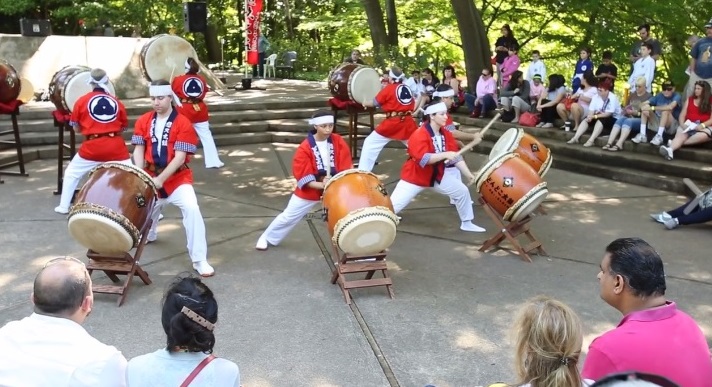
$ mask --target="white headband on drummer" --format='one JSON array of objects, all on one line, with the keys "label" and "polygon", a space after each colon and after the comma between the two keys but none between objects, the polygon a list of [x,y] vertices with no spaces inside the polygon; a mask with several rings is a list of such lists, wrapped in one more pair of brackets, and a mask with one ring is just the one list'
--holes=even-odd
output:
[{"label": "white headband on drummer", "polygon": [[424,114],[429,115],[434,114],[442,112],[447,112],[447,107],[445,103],[441,102],[436,104],[428,106],[425,110]]},{"label": "white headband on drummer", "polygon": [[389,70],[389,77],[392,79],[397,80],[395,81],[403,79],[406,76],[402,73],[401,75],[397,76],[394,74],[392,70]]},{"label": "white headband on drummer", "polygon": [[316,125],[333,124],[334,122],[334,117],[331,115],[326,115],[324,116],[317,117],[315,118],[311,118],[308,123],[311,125]]},{"label": "white headband on drummer", "polygon": [[152,97],[171,96],[178,107],[183,105],[182,104],[177,96],[173,91],[170,85],[150,85],[149,90],[149,95]]},{"label": "white headband on drummer", "polygon": [[105,75],[104,77],[99,80],[96,80],[93,78],[91,76],[87,82],[90,85],[94,84],[105,91],[105,92],[109,93],[109,91],[108,84],[109,80],[108,76]]},{"label": "white headband on drummer", "polygon": [[449,90],[441,91],[436,91],[431,95],[434,97],[438,97],[442,98],[449,97],[454,97],[455,95],[455,93],[453,89],[447,89]]}]

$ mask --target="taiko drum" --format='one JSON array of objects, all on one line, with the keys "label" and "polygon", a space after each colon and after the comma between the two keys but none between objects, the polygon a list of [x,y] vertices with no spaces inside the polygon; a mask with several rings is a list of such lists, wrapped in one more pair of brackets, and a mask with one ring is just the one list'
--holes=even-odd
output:
[{"label": "taiko drum", "polygon": [[337,98],[346,101],[352,101],[363,104],[364,102],[373,100],[381,89],[380,77],[377,71],[370,67],[362,65],[349,63],[345,63],[340,65],[331,71],[328,78],[328,83],[329,89],[332,95]]},{"label": "taiko drum", "polygon": [[21,82],[15,69],[11,64],[0,58],[0,103],[8,103],[16,100],[20,94]]},{"label": "taiko drum", "polygon": [[546,146],[533,136],[527,133],[522,128],[510,128],[503,134],[494,146],[490,153],[489,158],[492,159],[497,156],[508,153],[514,153],[527,163],[542,177],[548,172],[552,162],[552,156],[550,151]]}]

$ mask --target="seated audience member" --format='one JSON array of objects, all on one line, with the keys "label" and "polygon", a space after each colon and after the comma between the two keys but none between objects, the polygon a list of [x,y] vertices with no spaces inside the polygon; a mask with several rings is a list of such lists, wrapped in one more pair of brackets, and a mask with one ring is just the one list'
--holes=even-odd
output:
[{"label": "seated audience member", "polygon": [[565,99],[561,103],[557,104],[556,109],[559,116],[563,121],[573,120],[574,124],[573,127],[577,128],[583,119],[588,116],[590,103],[597,93],[598,79],[594,76],[592,71],[586,71],[583,75],[580,89],[570,97],[572,102],[567,110]]},{"label": "seated audience member", "polygon": [[446,85],[450,86],[455,93],[452,104],[449,111],[454,112],[458,107],[464,103],[464,92],[457,77],[456,72],[454,67],[450,65],[446,65],[443,70],[443,77],[441,85]]},{"label": "seated audience member", "polygon": [[100,386],[126,386],[126,359],[115,347],[106,345],[93,338],[82,326],[93,307],[92,281],[83,263],[73,257],[61,257],[50,260],[35,278],[31,299],[34,305],[34,314],[21,320],[10,322],[0,329],[0,386],[11,387],[42,386],[65,387]]},{"label": "seated audience member", "polygon": [[592,146],[594,142],[604,129],[611,129],[621,112],[620,102],[617,97],[610,89],[610,83],[605,81],[598,85],[598,93],[593,98],[590,104],[588,115],[577,128],[575,134],[567,143],[570,144],[577,144],[581,136],[586,133],[590,125],[593,125],[593,131],[590,137],[583,146],[588,147]]},{"label": "seated audience member", "polygon": [[489,112],[497,108],[497,104],[495,98],[497,84],[489,68],[484,68],[476,85],[476,95],[466,94],[465,99],[467,105],[470,110],[472,118],[486,117]]},{"label": "seated audience member", "polygon": [[424,88],[419,70],[416,69],[411,72],[411,77],[407,78],[404,82],[409,88],[412,93],[414,98],[418,99],[423,92],[424,92]]},{"label": "seated audience member", "polygon": [[344,63],[348,63],[359,64],[364,65],[365,63],[361,58],[361,53],[358,49],[354,49],[351,53],[350,57],[344,60]]},{"label": "seated audience member", "polygon": [[430,68],[422,69],[422,79],[423,91],[420,95],[416,102],[415,112],[421,112],[426,104],[431,102],[433,92],[435,91],[435,87],[440,84],[440,81],[435,74]]},{"label": "seated audience member", "polygon": [[[649,100],[652,96],[646,90],[646,82],[645,78],[641,77],[636,81],[636,86],[634,92],[630,95],[626,105],[622,110],[621,115],[616,121],[613,126],[606,145],[602,149],[612,151],[618,151],[623,149],[623,144],[628,137],[631,131],[638,131],[641,123],[641,107],[642,103]],[[616,137],[619,140],[616,142]]]},{"label": "seated audience member", "polygon": [[582,324],[575,312],[566,305],[556,300],[543,296],[539,296],[530,300],[523,306],[515,323],[516,340],[515,367],[519,381],[512,386],[531,387],[575,387],[590,386],[593,380],[582,380],[577,368],[583,340]]},{"label": "seated audience member", "polygon": [[535,74],[530,81],[530,99],[531,103],[536,103],[545,92],[546,88],[542,82],[542,76],[538,74]]},{"label": "seated audience member", "polygon": [[540,98],[536,107],[539,112],[541,112],[541,121],[536,127],[550,128],[554,127],[554,122],[557,115],[556,106],[562,101],[566,94],[565,80],[562,74],[551,74],[549,77],[549,82],[547,90]]},{"label": "seated audience member", "polygon": [[611,51],[604,51],[602,54],[602,62],[596,70],[595,74],[599,81],[600,82],[607,80],[611,83],[611,88],[614,89],[615,83],[616,78],[617,80],[617,67],[612,61],[612,55]]},{"label": "seated audience member", "polygon": [[[655,214],[649,215],[656,221],[663,224],[669,230],[675,229],[680,225],[688,225],[708,222],[712,220],[712,190],[709,190],[700,197],[692,199],[681,206],[675,209]],[[685,214],[685,209],[692,205],[688,214]]]},{"label": "seated audience member", "polygon": [[188,277],[178,277],[170,286],[164,296],[161,321],[167,340],[166,347],[151,353],[132,358],[128,364],[128,386],[163,387],[185,386],[198,387],[237,387],[241,384],[238,366],[229,360],[218,358],[211,354],[216,341],[214,330],[218,317],[218,305],[211,290],[198,278]]},{"label": "seated audience member", "polygon": [[514,117],[511,123],[518,123],[521,112],[529,111],[530,107],[530,97],[529,82],[525,80],[521,71],[516,71],[511,74],[511,77],[507,85],[502,92],[500,100],[504,111],[514,110]]},{"label": "seated audience member", "polygon": [[675,303],[665,299],[666,283],[663,261],[654,248],[640,238],[620,238],[609,244],[603,257],[598,275],[601,298],[624,316],[616,328],[601,335],[591,343],[581,372],[583,377],[598,380],[612,373],[633,370],[661,375],[682,386],[689,387],[707,387],[712,379],[712,363],[706,339],[696,322],[688,315],[678,309]]},{"label": "seated audience member", "polygon": [[668,160],[673,160],[673,152],[684,146],[694,145],[709,142],[712,138],[712,106],[712,96],[710,84],[705,81],[697,81],[694,87],[693,94],[685,101],[679,117],[679,121],[681,125],[669,145],[660,147],[660,154]]},{"label": "seated audience member", "polygon": [[641,105],[642,113],[640,131],[638,135],[631,140],[635,143],[643,143],[647,142],[647,137],[646,133],[649,122],[652,128],[657,124],[658,128],[656,134],[650,143],[656,146],[662,145],[664,132],[667,129],[669,133],[675,133],[679,125],[679,116],[681,112],[682,102],[680,94],[675,91],[672,82],[667,81],[662,84],[663,91],[659,93],[649,100]]},{"label": "seated audience member", "polygon": [[666,378],[658,375],[649,374],[630,371],[629,372],[619,373],[609,375],[595,382],[591,387],[683,387]]}]

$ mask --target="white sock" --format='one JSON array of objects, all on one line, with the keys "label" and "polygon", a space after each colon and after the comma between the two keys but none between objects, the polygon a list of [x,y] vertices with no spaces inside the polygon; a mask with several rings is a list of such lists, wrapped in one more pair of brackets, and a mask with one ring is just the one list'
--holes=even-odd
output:
[{"label": "white sock", "polygon": [[645,135],[647,130],[647,124],[645,124],[641,123],[640,128],[640,134]]},{"label": "white sock", "polygon": [[665,127],[659,127],[657,133],[657,135],[662,136],[665,129]]}]

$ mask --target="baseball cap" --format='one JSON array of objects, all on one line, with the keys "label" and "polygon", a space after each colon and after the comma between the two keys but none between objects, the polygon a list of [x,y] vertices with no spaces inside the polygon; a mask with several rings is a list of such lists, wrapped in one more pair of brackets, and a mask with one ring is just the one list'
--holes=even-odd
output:
[{"label": "baseball cap", "polygon": [[670,88],[674,89],[674,84],[670,81],[665,81],[664,83],[663,81],[662,88],[663,90],[670,89]]},{"label": "baseball cap", "polygon": [[712,19],[710,19],[704,27],[707,28],[712,28]]},{"label": "baseball cap", "polygon": [[537,80],[541,80],[542,78],[540,74],[536,74],[531,78]]}]

